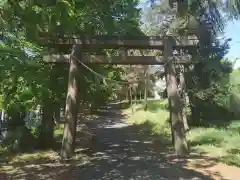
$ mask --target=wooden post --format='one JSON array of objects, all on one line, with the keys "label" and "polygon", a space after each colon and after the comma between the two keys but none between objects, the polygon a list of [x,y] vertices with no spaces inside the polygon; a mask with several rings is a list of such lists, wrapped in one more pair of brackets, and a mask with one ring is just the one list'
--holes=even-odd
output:
[{"label": "wooden post", "polygon": [[177,81],[175,68],[173,60],[168,59],[172,56],[172,44],[173,40],[169,37],[168,36],[165,40],[164,49],[164,55],[167,62],[166,66],[165,67],[166,74],[167,90],[168,97],[170,110],[170,120],[171,124],[172,132],[173,143],[176,154],[180,155],[184,155],[188,153],[188,147],[186,139],[183,120],[181,108],[181,98],[178,92],[178,85]]},{"label": "wooden post", "polygon": [[42,108],[42,121],[39,137],[39,144],[41,149],[48,149],[53,147],[54,143],[54,121],[53,117],[54,113],[54,103],[50,99],[46,99],[43,101]]},{"label": "wooden post", "polygon": [[134,105],[135,105],[134,112],[136,112],[137,108],[137,88],[135,86],[134,91],[134,102],[135,100]]},{"label": "wooden post", "polygon": [[[63,139],[62,143],[61,156],[63,159],[67,159],[71,157],[74,151],[76,131],[77,117],[78,112],[79,94],[79,65],[76,58],[71,57],[70,60],[69,76],[68,83],[68,89],[66,102],[65,117],[65,121]],[[78,54],[81,53],[81,47],[74,45],[73,46],[72,55],[80,57],[82,57]]]},{"label": "wooden post", "polygon": [[188,123],[187,120],[186,110],[187,106],[186,101],[186,86],[184,74],[185,70],[185,67],[181,65],[178,66],[180,66],[179,70],[180,72],[179,77],[180,75],[179,80],[179,88],[180,90],[182,110],[182,114],[183,118],[184,126],[185,131],[188,131],[189,129]]},{"label": "wooden post", "polygon": [[148,107],[147,99],[148,97],[148,86],[147,82],[148,72],[148,66],[145,70],[144,75],[144,111],[147,111]]},{"label": "wooden post", "polygon": [[133,115],[134,112],[132,99],[132,87],[130,85],[129,89],[130,97],[130,104],[132,112]]},{"label": "wooden post", "polygon": [[137,92],[136,87],[134,93],[135,91],[135,105],[137,105]]},{"label": "wooden post", "polygon": [[129,97],[128,92],[129,94],[128,89],[128,87],[129,86],[125,85],[126,95],[126,102],[129,98],[127,97]]}]

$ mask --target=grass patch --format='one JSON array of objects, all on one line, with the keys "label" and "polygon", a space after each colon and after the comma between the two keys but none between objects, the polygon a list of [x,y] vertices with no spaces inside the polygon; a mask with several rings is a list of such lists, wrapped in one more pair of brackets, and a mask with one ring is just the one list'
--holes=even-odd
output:
[{"label": "grass patch", "polygon": [[[0,174],[4,175],[10,179],[34,179],[38,180],[47,179],[73,179],[75,174],[75,169],[78,167],[90,162],[88,156],[82,153],[76,153],[70,160],[66,161],[61,160],[59,153],[59,148],[55,151],[53,150],[37,151],[25,153],[10,153],[4,148],[0,148],[0,152],[3,154],[0,154],[0,161],[1,165],[0,170]],[[64,128],[64,124],[60,124],[55,127],[54,132],[54,137],[57,141],[61,140],[63,133]]]},{"label": "grass patch", "polygon": [[29,162],[27,163],[39,162],[40,160],[55,161],[60,159],[58,153],[54,151],[50,150],[48,151],[37,151],[33,153],[28,153],[20,154],[16,156],[15,156],[7,163],[9,164],[24,163]]},{"label": "grass patch", "polygon": [[202,153],[204,153],[217,158],[223,162],[232,165],[239,166],[240,168],[240,143],[239,145],[240,133],[239,128],[235,128],[240,126],[240,121],[233,121],[230,125],[220,128],[215,127],[203,128],[194,128],[190,130],[187,136],[190,143],[192,149],[197,152]]},{"label": "grass patch", "polygon": [[[3,147],[5,146],[0,145],[0,161],[3,162],[12,163],[23,162],[36,161],[42,159],[52,159],[51,157],[57,158],[56,157],[58,156],[56,152],[54,151],[37,151],[30,153],[17,153],[10,152],[8,147]],[[63,136],[64,124],[59,124],[55,127],[54,132],[54,138],[57,143],[61,143],[62,137]]]},{"label": "grass patch", "polygon": [[[171,135],[169,121],[169,117],[168,119],[169,114],[167,108],[167,101],[161,101],[157,100],[159,101],[150,101],[148,104],[148,111],[144,111],[144,105],[142,104],[133,105],[134,112],[132,115],[132,109],[130,108],[124,110],[124,114],[128,116],[128,122],[132,124],[143,125],[143,132],[148,134],[150,135],[154,135],[155,140],[161,141],[162,142],[169,143],[171,138],[170,139]],[[156,109],[156,107],[158,103],[161,108]]]},{"label": "grass patch", "polygon": [[83,155],[74,156],[71,160],[65,161],[60,160],[60,157],[58,153],[50,150],[51,151],[42,151],[31,153],[21,154],[13,156],[12,159],[5,163],[0,167],[0,174],[4,175],[10,179],[33,179],[37,180],[48,179],[73,179],[75,174],[76,168],[90,162],[87,156]]},{"label": "grass patch", "polygon": [[58,142],[62,140],[64,129],[64,124],[63,123],[61,124],[57,124],[54,129],[54,139]]},{"label": "grass patch", "polygon": [[[190,131],[187,134],[187,138],[190,145],[192,151],[201,154],[210,155],[208,156],[214,157],[223,162],[230,165],[234,165],[240,167],[240,145],[239,141],[240,137],[240,120],[235,120],[230,123],[226,123],[226,125],[221,127],[213,125],[209,127],[191,127]],[[149,134],[153,134],[157,136],[159,140],[164,138],[171,142],[171,132],[168,119],[169,117],[169,113],[167,109],[167,100],[161,101],[148,101],[148,107],[154,107],[154,110],[150,108],[148,111],[143,111],[143,104],[138,104],[133,107],[135,111],[132,115],[131,111],[131,107],[123,111],[127,114],[129,123],[134,124],[148,124],[144,132]],[[156,107],[159,103],[158,108]]]}]

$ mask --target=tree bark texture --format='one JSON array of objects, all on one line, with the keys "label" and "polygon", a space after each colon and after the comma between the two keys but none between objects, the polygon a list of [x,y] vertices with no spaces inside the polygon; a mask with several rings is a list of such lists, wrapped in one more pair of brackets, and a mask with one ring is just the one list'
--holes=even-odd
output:
[{"label": "tree bark texture", "polygon": [[[79,101],[79,65],[77,61],[77,59],[72,57],[70,60],[69,76],[68,83],[68,89],[66,102],[65,115],[65,121],[63,138],[62,143],[61,155],[62,159],[66,159],[71,158],[74,151],[75,145],[76,128],[77,122],[78,107]],[[75,53],[78,52],[81,47],[74,45],[73,47],[72,54],[74,55],[76,54],[80,57],[79,53]]]},{"label": "tree bark texture", "polygon": [[147,100],[148,93],[148,89],[147,84],[148,86],[147,81],[147,73],[148,69],[146,67],[144,74],[144,111],[147,111],[148,107]]},{"label": "tree bark texture", "polygon": [[132,112],[132,115],[134,113],[133,104],[132,100],[133,102],[132,97],[132,87],[130,85],[129,89],[130,99],[130,104]]},{"label": "tree bark texture", "polygon": [[173,40],[169,37],[165,39],[164,55],[166,59],[167,63],[165,67],[166,69],[167,92],[168,96],[170,113],[170,119],[172,131],[173,143],[175,151],[176,154],[180,155],[184,155],[188,153],[188,147],[184,128],[184,124],[182,115],[181,106],[181,99],[180,95],[178,91],[178,84],[176,74],[175,66],[173,60],[170,60],[169,57],[172,56],[172,42]]},{"label": "tree bark texture", "polygon": [[126,98],[125,96],[126,100],[129,100],[129,94],[128,90],[129,92],[128,87],[126,84],[125,88]]},{"label": "tree bark texture", "polygon": [[47,100],[43,102],[42,111],[42,121],[39,138],[40,143],[39,141],[40,148],[45,149],[53,148],[54,140],[54,121],[53,117],[54,113],[53,105],[49,100],[48,102]]},{"label": "tree bark texture", "polygon": [[187,106],[186,99],[186,86],[184,74],[184,67],[180,67],[179,81],[179,85],[181,98],[182,110],[182,114],[183,118],[184,126],[185,131],[188,131],[189,129],[187,118],[186,110]]}]

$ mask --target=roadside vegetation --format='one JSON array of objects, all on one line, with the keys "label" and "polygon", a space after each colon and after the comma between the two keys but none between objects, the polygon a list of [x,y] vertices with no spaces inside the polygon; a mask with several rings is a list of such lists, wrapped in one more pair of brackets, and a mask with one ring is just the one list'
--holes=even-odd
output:
[{"label": "roadside vegetation", "polygon": [[[226,123],[226,122],[215,120],[212,125],[204,126],[190,126],[190,129],[187,133],[187,138],[191,148],[191,152],[199,154],[213,157],[217,160],[224,163],[240,167],[240,147],[239,143],[240,135],[240,120],[233,120]],[[128,116],[128,122],[132,124],[146,124],[145,128],[143,132],[147,135],[153,135],[154,140],[157,142],[161,142],[158,146],[163,146],[167,145],[171,147],[171,131],[168,116],[169,118],[169,113],[167,107],[167,100],[159,100],[155,101],[148,101],[148,111],[144,111],[144,103],[135,105],[132,106],[135,110],[132,115],[132,109],[130,108],[123,110],[127,118]]]}]

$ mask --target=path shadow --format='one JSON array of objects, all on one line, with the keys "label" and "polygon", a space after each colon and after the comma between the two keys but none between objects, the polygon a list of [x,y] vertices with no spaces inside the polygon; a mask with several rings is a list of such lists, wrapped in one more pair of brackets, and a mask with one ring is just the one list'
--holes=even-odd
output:
[{"label": "path shadow", "polygon": [[[56,142],[54,145],[54,151],[33,151],[26,153],[27,157],[23,158],[24,154],[23,153],[15,154],[10,154],[2,160],[0,158],[0,180],[59,180],[70,180],[75,179],[76,169],[78,169],[86,163],[89,162],[89,158],[87,154],[83,154],[82,152],[77,152],[72,160],[64,161],[60,160],[60,155],[62,135],[60,132],[55,138]],[[94,120],[94,116],[87,113],[84,115],[80,113],[79,122],[85,123]],[[14,160],[19,155],[21,158]],[[78,149],[78,147],[75,148]]]},{"label": "path shadow", "polygon": [[[151,129],[151,123],[146,123],[142,125],[129,125],[124,121],[124,117],[119,110],[119,104],[115,104],[113,105],[104,107],[104,109],[100,110],[97,117],[92,118],[85,121],[96,134],[96,139],[93,148],[93,153],[87,155],[81,154],[76,154],[76,158],[68,161],[62,161],[58,159],[44,158],[40,160],[27,161],[3,165],[11,167],[8,171],[9,179],[42,180],[46,179],[51,180],[63,180],[67,179],[72,180],[125,180],[211,180],[215,180],[211,176],[202,173],[188,167],[187,166],[189,158],[194,159],[202,158],[202,156],[193,155],[190,157],[180,158],[174,155],[169,142],[165,139],[155,142],[152,134],[147,136],[146,135],[145,129]],[[205,156],[206,163],[196,164],[193,167],[201,168],[213,166],[215,161]],[[219,179],[224,179],[219,176]]]},{"label": "path shadow", "polygon": [[[179,158],[173,154],[170,147],[166,144],[155,144],[151,136],[143,136],[141,130],[147,125],[130,125],[124,122],[124,118],[120,111],[118,111],[116,105],[110,108],[98,118],[96,120],[92,121],[90,125],[96,133],[96,137],[97,137],[93,155],[92,155],[90,163],[86,164],[84,167],[80,167],[76,172],[76,179],[108,180],[112,179],[125,180],[145,180],[143,179],[152,180],[214,180],[210,175],[205,175],[199,172],[187,168],[188,159],[189,157]],[[214,162],[209,160],[208,166],[212,166]],[[197,156],[190,156],[197,159],[201,157]]]},{"label": "path shadow", "polygon": [[6,173],[0,171],[0,180],[8,180],[8,177]]}]

